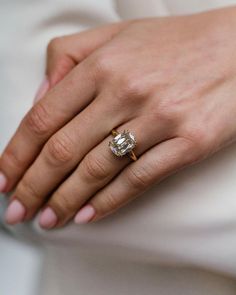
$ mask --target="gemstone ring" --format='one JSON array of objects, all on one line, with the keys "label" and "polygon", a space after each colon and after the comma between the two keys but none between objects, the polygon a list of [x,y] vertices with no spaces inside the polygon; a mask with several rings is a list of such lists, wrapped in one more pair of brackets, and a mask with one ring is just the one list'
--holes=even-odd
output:
[{"label": "gemstone ring", "polygon": [[109,142],[109,146],[111,150],[116,156],[121,157],[128,154],[130,158],[134,161],[138,160],[137,159],[137,157],[135,154],[133,150],[135,147],[137,143],[134,135],[128,131],[126,130],[125,130],[121,133],[120,133],[114,129],[111,132],[111,133],[113,137],[112,141]]}]

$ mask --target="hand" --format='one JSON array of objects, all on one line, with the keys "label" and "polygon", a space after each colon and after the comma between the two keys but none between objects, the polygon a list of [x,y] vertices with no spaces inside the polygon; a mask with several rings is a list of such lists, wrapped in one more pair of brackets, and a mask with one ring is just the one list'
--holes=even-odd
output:
[{"label": "hand", "polygon": [[[7,182],[4,190],[10,190],[16,185],[15,193],[7,213],[7,221],[12,224],[32,218],[39,209],[45,206],[40,219],[41,226],[47,228],[62,226],[74,216],[77,223],[83,223],[100,219],[135,198],[151,186],[184,167],[202,160],[236,139],[236,64],[235,60],[236,42],[234,37],[236,25],[235,16],[235,7],[191,16],[147,19],[107,26],[104,28],[57,39],[49,45],[48,73],[51,89],[26,115],[6,149],[0,161],[0,168]],[[140,158],[133,163],[128,156],[119,158],[112,154],[107,144],[111,139],[110,131],[116,127],[119,132],[129,129],[138,138],[135,152]]]}]

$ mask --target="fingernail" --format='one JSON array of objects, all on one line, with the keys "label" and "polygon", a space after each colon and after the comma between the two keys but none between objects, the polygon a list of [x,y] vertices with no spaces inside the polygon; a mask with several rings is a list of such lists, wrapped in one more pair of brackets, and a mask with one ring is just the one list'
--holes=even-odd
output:
[{"label": "fingernail", "polygon": [[94,208],[91,205],[87,205],[81,209],[77,214],[74,219],[74,222],[77,224],[85,224],[92,220],[96,213]]},{"label": "fingernail", "polygon": [[36,93],[34,100],[34,104],[38,102],[47,92],[48,91],[50,86],[49,81],[47,77],[45,77],[43,81],[40,85],[39,89],[38,90]]},{"label": "fingernail", "polygon": [[26,209],[22,204],[21,202],[17,200],[13,200],[8,207],[5,215],[5,219],[6,223],[13,225],[19,223],[23,221],[26,214]]},{"label": "fingernail", "polygon": [[0,191],[1,193],[4,192],[5,189],[7,184],[7,179],[5,175],[1,172],[0,173]]},{"label": "fingernail", "polygon": [[57,216],[53,210],[49,207],[48,207],[41,213],[39,221],[39,225],[43,228],[48,229],[52,228],[57,224],[58,220]]}]

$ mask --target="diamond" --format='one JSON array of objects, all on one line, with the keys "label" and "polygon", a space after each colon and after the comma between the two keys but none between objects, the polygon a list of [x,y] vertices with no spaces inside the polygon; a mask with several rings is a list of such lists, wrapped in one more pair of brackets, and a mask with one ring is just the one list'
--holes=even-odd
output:
[{"label": "diamond", "polygon": [[116,155],[120,157],[125,155],[133,150],[133,149],[136,145],[136,141],[134,135],[128,131],[123,131],[123,133],[119,133],[119,134],[115,136],[111,142],[109,142],[109,146],[112,152]]}]

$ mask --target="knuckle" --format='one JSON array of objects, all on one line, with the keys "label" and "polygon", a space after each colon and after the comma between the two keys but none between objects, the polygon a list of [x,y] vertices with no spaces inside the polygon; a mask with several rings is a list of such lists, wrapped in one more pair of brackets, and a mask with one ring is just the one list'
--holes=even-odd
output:
[{"label": "knuckle", "polygon": [[211,144],[212,140],[211,137],[204,126],[194,125],[196,126],[192,126],[189,131],[189,137],[192,142],[192,144],[190,147],[191,150],[195,161],[198,161],[203,159],[209,155],[211,151]]},{"label": "knuckle", "polygon": [[75,198],[70,198],[65,194],[58,191],[54,197],[50,200],[49,205],[50,207],[54,209],[61,218],[71,217],[74,213],[76,208],[77,208],[75,200]]},{"label": "knuckle", "polygon": [[127,106],[131,106],[132,107],[135,105],[141,107],[145,102],[145,97],[148,97],[149,93],[149,89],[146,88],[140,80],[128,75],[124,75],[126,76],[117,79],[117,84],[121,86],[115,90],[114,93],[113,106],[120,110],[121,109],[126,108],[127,110]]},{"label": "knuckle", "polygon": [[106,195],[101,198],[100,197],[99,203],[96,207],[99,215],[102,215],[108,212],[112,212],[113,211],[118,207],[117,198],[112,191],[106,192]]},{"label": "knuckle", "polygon": [[206,129],[196,125],[189,128],[188,127],[187,133],[185,136],[186,148],[186,152],[184,149],[183,151],[184,155],[183,156],[184,161],[188,164],[192,164],[203,160],[209,156],[212,152],[213,151],[212,142],[211,138],[208,135]]},{"label": "knuckle", "polygon": [[[34,184],[34,182],[33,181],[29,181],[27,178],[23,178],[19,184],[16,190],[16,195],[18,196],[22,196],[23,199],[24,197],[24,203],[29,204],[37,203],[37,204],[42,202],[42,199],[38,190]],[[33,199],[33,203],[32,201]]]},{"label": "knuckle", "polygon": [[33,107],[31,111],[27,114],[24,120],[24,122],[25,126],[29,129],[35,134],[41,136],[47,134],[50,128],[50,117],[45,107],[42,103],[39,103]]},{"label": "knuckle", "polygon": [[136,98],[145,96],[146,91],[145,87],[141,81],[139,80],[141,79],[136,78],[131,75],[126,75],[122,78],[121,87],[122,97],[127,100],[130,100],[131,97],[135,97]]},{"label": "knuckle", "polygon": [[51,54],[58,50],[58,48],[60,48],[63,43],[63,41],[64,37],[56,37],[52,39],[51,39],[48,44],[47,46],[47,50],[48,54]]},{"label": "knuckle", "polygon": [[173,158],[177,158],[179,161],[179,163],[178,168],[180,169],[192,164],[198,161],[200,156],[195,144],[196,143],[191,140],[192,139],[186,138],[181,137],[177,139],[179,139],[181,144],[181,148],[178,148],[178,149],[173,156]]},{"label": "knuckle", "polygon": [[94,155],[91,153],[90,153],[86,155],[82,163],[82,168],[83,174],[86,180],[93,181],[102,181],[108,177],[110,175],[109,174],[103,162],[99,157]]},{"label": "knuckle", "polygon": [[22,161],[18,154],[13,148],[9,147],[5,150],[5,152],[1,159],[2,166],[7,167],[13,168],[18,170],[23,168],[25,165],[24,161]]},{"label": "knuckle", "polygon": [[205,142],[207,141],[206,134],[206,132],[202,126],[193,126],[195,127],[191,127],[190,133],[191,137],[194,141],[194,142],[198,143],[202,141]]},{"label": "knuckle", "polygon": [[151,177],[147,171],[143,167],[138,169],[136,168],[132,168],[131,165],[128,169],[128,173],[126,175],[126,180],[130,186],[136,189],[138,190],[136,191],[141,191],[145,189],[149,183],[151,178]]},{"label": "knuckle", "polygon": [[44,155],[50,164],[50,165],[55,166],[59,166],[65,164],[65,163],[73,161],[74,157],[74,145],[71,139],[66,134],[61,132],[61,133],[57,135],[57,134],[50,138],[48,142],[45,147],[44,154]]},{"label": "knuckle", "polygon": [[178,104],[173,101],[174,100],[164,98],[163,99],[159,99],[158,104],[154,109],[155,110],[153,113],[155,117],[158,121],[162,120],[164,122],[176,122],[176,119],[180,116],[179,113],[180,112]]},{"label": "knuckle", "polygon": [[108,56],[110,55],[105,52],[102,51],[100,52],[95,53],[91,59],[91,62],[93,67],[96,71],[98,74],[98,76],[105,77],[103,76],[107,77],[109,74],[110,76],[111,71],[113,71],[114,65],[113,59]]}]

